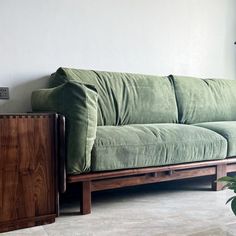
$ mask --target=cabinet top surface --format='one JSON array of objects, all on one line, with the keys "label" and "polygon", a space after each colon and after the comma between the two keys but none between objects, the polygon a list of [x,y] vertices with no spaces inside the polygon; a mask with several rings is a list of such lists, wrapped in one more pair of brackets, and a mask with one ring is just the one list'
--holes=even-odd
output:
[{"label": "cabinet top surface", "polygon": [[46,112],[34,113],[36,112],[32,113],[31,112],[27,113],[26,112],[24,113],[0,113],[0,118],[3,117],[10,116],[14,116],[12,117],[17,116],[53,116],[57,114],[55,113]]}]

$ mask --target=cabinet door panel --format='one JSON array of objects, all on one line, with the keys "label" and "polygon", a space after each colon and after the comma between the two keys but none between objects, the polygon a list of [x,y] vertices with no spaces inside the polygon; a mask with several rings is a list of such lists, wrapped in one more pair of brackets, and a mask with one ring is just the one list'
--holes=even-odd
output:
[{"label": "cabinet door panel", "polygon": [[0,155],[0,177],[1,175],[0,184],[0,221],[4,221],[17,219],[17,210],[18,200],[17,195],[18,175],[18,171],[17,171],[19,163],[18,148],[18,144],[17,119],[0,119],[0,142],[1,146]]},{"label": "cabinet door panel", "polygon": [[56,116],[52,114],[48,115],[21,115],[23,116],[0,115],[0,232],[6,231],[19,228],[42,224],[54,221],[56,212],[57,181],[56,180],[56,140],[55,136]]}]

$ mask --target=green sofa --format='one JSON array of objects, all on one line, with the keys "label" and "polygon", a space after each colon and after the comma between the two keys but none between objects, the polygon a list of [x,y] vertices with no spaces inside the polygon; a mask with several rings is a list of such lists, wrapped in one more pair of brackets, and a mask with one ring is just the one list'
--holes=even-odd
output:
[{"label": "green sofa", "polygon": [[[227,163],[234,164],[236,153],[236,80],[207,79],[179,76],[156,76],[124,73],[106,72],[65,68],[59,68],[49,79],[49,88],[37,90],[32,93],[32,109],[37,112],[52,111],[65,116],[66,162],[66,175],[70,182],[82,182],[103,179],[99,173],[121,173],[117,177],[128,176],[149,173],[150,168],[176,166],[189,163],[221,163],[221,175],[227,174]],[[212,174],[219,175],[220,171],[216,171]],[[88,176],[97,176],[89,179]],[[157,169],[152,173],[158,173]],[[192,166],[186,168],[191,170]],[[231,166],[230,170],[235,169]]]}]

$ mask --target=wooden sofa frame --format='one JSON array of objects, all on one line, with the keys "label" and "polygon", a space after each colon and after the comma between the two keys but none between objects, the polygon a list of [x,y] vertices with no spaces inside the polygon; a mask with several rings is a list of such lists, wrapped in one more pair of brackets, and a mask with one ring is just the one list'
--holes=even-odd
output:
[{"label": "wooden sofa frame", "polygon": [[58,149],[59,159],[59,194],[65,193],[67,184],[76,183],[80,183],[80,211],[82,215],[91,213],[91,193],[96,191],[119,188],[131,186],[147,184],[160,182],[204,176],[213,176],[212,189],[216,191],[223,189],[223,184],[215,181],[219,178],[225,176],[230,172],[236,172],[236,157],[231,157],[226,159],[220,160],[189,163],[156,167],[151,167],[132,169],[119,170],[99,172],[81,174],[79,175],[66,175],[66,155],[65,122],[65,117],[59,114],[58,119],[58,143],[59,151]]}]

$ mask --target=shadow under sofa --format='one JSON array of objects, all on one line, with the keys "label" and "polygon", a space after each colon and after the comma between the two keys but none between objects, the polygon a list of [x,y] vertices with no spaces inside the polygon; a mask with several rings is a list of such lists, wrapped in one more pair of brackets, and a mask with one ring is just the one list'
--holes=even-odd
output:
[{"label": "shadow under sofa", "polygon": [[59,187],[60,193],[65,193],[67,184],[80,183],[81,189],[81,214],[87,214],[91,212],[91,192],[108,189],[180,179],[211,175],[213,176],[213,190],[222,190],[222,184],[215,182],[216,179],[236,170],[236,80],[210,79],[203,79],[181,76],[155,76],[126,73],[106,72],[65,68],[60,68],[49,78],[49,88],[36,90],[32,94],[32,109],[37,112],[48,111],[58,113],[59,152]]}]

